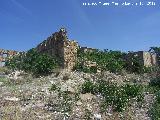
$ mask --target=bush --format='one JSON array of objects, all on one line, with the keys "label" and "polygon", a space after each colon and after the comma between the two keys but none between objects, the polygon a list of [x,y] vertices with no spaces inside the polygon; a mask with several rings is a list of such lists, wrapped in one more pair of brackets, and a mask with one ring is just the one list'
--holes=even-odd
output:
[{"label": "bush", "polygon": [[33,67],[34,68],[31,68],[33,73],[37,75],[46,75],[52,72],[52,70],[56,67],[56,63],[53,58],[47,55],[43,54],[44,55],[40,55],[36,58],[38,59],[35,59],[35,63]]},{"label": "bush", "polygon": [[[121,73],[123,69],[124,70],[127,70],[128,72],[141,74],[142,73],[152,72],[152,68],[146,67],[144,67],[139,58],[139,56],[137,56],[131,53],[131,58],[129,63],[126,59],[128,53],[121,52],[121,51],[103,50],[96,50],[85,52],[84,52],[79,49],[77,53],[78,54],[78,58],[77,63],[75,67],[75,69],[81,71],[89,73],[95,73],[97,70],[97,68],[102,70],[105,71],[107,70],[108,71],[115,73]],[[93,69],[85,66],[82,64],[86,61],[96,62],[97,63],[97,67]]]},{"label": "bush", "polygon": [[96,83],[95,84],[90,81],[86,81],[82,86],[82,93],[87,93],[98,94],[102,95],[104,99],[103,101],[102,108],[105,110],[108,105],[112,105],[115,111],[120,112],[122,112],[126,107],[128,103],[131,98],[137,97],[137,102],[139,102],[143,100],[142,87],[143,86],[137,85],[130,85],[118,86],[114,84],[109,84],[106,82],[102,80],[101,80]]},{"label": "bush", "polygon": [[121,112],[125,110],[127,106],[129,100],[127,95],[120,92],[119,93],[118,92],[116,96],[113,100],[113,102],[114,110],[118,112]]},{"label": "bush", "polygon": [[24,56],[20,55],[16,55],[16,56],[11,57],[13,58],[7,59],[7,60],[5,64],[6,67],[14,71],[15,70],[21,70],[23,66],[21,65],[23,65],[22,62]]},{"label": "bush", "polygon": [[97,87],[93,84],[94,83],[88,80],[86,82],[85,80],[85,84],[84,82],[81,89],[81,91],[83,94],[86,93],[90,93],[94,94],[95,93],[95,89]]},{"label": "bush", "polygon": [[136,97],[136,96],[140,95],[140,94],[142,90],[142,86],[140,85],[131,85],[127,84],[122,88],[126,91],[125,92],[127,95],[128,96],[132,98]]},{"label": "bush", "polygon": [[60,89],[54,84],[52,84],[51,88],[48,90],[53,91],[57,91],[55,90]]},{"label": "bush", "polygon": [[[94,73],[98,70],[96,69],[98,68],[102,70],[108,70],[112,72],[121,72],[121,71],[124,67],[125,62],[123,58],[124,55],[125,54],[119,51],[103,50],[104,51],[99,50],[95,50],[88,52],[84,52],[79,49],[78,52],[78,56],[77,65],[76,63],[75,69],[78,70],[86,72],[90,72]],[[83,62],[86,61],[90,61],[95,62],[97,63],[97,67],[92,68],[90,68],[83,66]]]},{"label": "bush", "polygon": [[156,101],[159,105],[160,103],[160,92],[159,90],[156,94]]},{"label": "bush", "polygon": [[155,78],[150,80],[149,86],[150,85],[151,86],[155,86],[160,87],[160,77],[158,76]]},{"label": "bush", "polygon": [[153,78],[150,80],[148,87],[147,85],[147,91],[148,91],[153,94],[157,93],[160,89],[160,76],[158,75],[159,76],[155,75],[157,76]]},{"label": "bush", "polygon": [[13,70],[22,70],[26,72],[30,72],[37,76],[42,75],[46,75],[52,72],[53,69],[57,67],[58,63],[56,59],[46,54],[42,54],[38,53],[35,49],[32,49],[30,50],[25,54],[18,55],[13,57],[13,58],[8,60],[6,63],[6,65],[7,67],[12,69]]}]

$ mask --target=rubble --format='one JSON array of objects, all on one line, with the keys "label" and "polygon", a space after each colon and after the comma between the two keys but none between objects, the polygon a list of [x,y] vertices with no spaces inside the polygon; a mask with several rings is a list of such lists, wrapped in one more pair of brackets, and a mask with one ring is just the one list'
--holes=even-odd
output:
[{"label": "rubble", "polygon": [[4,100],[11,101],[19,101],[19,98],[13,97],[5,97]]},{"label": "rubble", "polygon": [[[61,70],[56,77],[54,72],[52,75],[39,78],[32,78],[32,81],[18,85],[16,84],[13,86],[8,86],[5,84],[2,86],[0,86],[0,106],[0,110],[2,115],[2,119],[8,119],[7,115],[12,117],[12,119],[15,119],[15,113],[11,111],[17,111],[16,114],[18,117],[18,119],[33,119],[37,120],[42,119],[48,119],[61,120],[65,119],[74,120],[82,120],[86,118],[86,116],[90,116],[91,119],[100,120],[120,119],[122,118],[127,120],[131,118],[134,120],[142,119],[143,120],[151,120],[150,116],[148,115],[148,111],[154,99],[152,94],[146,92],[143,104],[142,103],[143,107],[140,108],[137,103],[133,101],[133,104],[128,108],[129,110],[122,113],[114,113],[112,106],[108,106],[105,113],[101,113],[101,103],[103,99],[101,95],[95,95],[88,93],[82,94],[79,89],[86,80],[86,78],[94,82],[100,79],[100,78],[104,80],[113,82],[117,81],[119,85],[121,84],[125,84],[125,82],[132,82],[133,77],[138,82],[143,82],[143,78],[147,82],[149,78],[136,75],[132,74],[118,75],[108,72],[104,72],[104,75],[100,76],[99,74],[92,74],[80,72],[73,72],[65,70]],[[51,91],[50,89],[52,85],[56,85],[58,89]],[[63,79],[67,73],[67,79]],[[17,72],[16,75],[20,75],[21,76],[19,72]],[[61,95],[65,92],[65,96]],[[77,95],[79,97],[74,97]],[[25,79],[27,78],[22,78]]]}]

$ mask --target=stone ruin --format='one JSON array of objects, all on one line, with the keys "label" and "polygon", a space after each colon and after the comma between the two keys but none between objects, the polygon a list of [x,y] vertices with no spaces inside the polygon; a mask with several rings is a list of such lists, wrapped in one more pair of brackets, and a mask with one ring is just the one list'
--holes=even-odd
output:
[{"label": "stone ruin", "polygon": [[94,48],[82,47],[80,47],[80,50],[85,53],[88,52],[92,52],[98,50]]},{"label": "stone ruin", "polygon": [[38,52],[42,53],[46,53],[52,56],[59,58],[61,65],[62,68],[65,69],[72,70],[76,63],[77,57],[77,53],[78,43],[76,41],[72,40],[72,41],[68,39],[67,34],[67,32],[65,28],[61,28],[59,32],[56,32],[49,37],[37,46],[36,48],[38,51]]},{"label": "stone ruin", "polygon": [[[65,28],[61,28],[58,33],[57,31],[41,43],[36,47],[37,51],[41,53],[46,53],[52,56],[59,58],[61,67],[64,69],[72,70],[74,67],[76,63],[77,59],[77,49],[79,48],[84,52],[91,52],[95,50],[97,50],[96,49],[85,47],[79,47],[77,42],[73,40],[69,40],[67,36],[67,32]],[[157,55],[150,52],[140,51],[136,52],[129,53],[126,57],[126,58],[130,65],[131,64],[133,63],[130,63],[131,59],[133,56],[134,55],[138,56],[139,60],[139,62],[143,65],[147,67],[156,66],[158,65]],[[20,52],[9,50],[0,49],[0,65],[3,66],[5,62],[7,57],[11,57],[20,53]],[[96,63],[88,61],[87,61],[83,64],[85,65],[90,66],[96,66]]]},{"label": "stone ruin", "polygon": [[7,59],[8,58],[12,57],[20,53],[17,51],[12,50],[8,50],[0,49],[0,66],[4,66]]},{"label": "stone ruin", "polygon": [[154,53],[153,53],[146,51],[137,51],[139,52],[135,52],[129,53],[126,57],[126,58],[129,63],[129,64],[133,64],[131,62],[131,58],[133,58],[133,56],[137,56],[139,59],[140,64],[141,64],[146,67],[157,66],[158,64],[158,59],[156,54]]}]

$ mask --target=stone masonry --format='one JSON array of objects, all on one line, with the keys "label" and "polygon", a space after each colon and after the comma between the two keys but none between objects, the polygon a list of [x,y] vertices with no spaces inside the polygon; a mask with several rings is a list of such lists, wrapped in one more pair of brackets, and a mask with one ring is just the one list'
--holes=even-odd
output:
[{"label": "stone masonry", "polygon": [[[76,63],[77,59],[77,51],[78,47],[79,47],[77,42],[73,40],[69,40],[67,36],[67,32],[65,28],[61,28],[58,33],[57,31],[41,43],[36,47],[37,51],[41,53],[46,53],[54,57],[57,57],[59,61],[60,59],[60,64],[61,68],[65,69],[72,70]],[[128,62],[130,62],[130,61],[133,56],[134,55],[138,56],[139,60],[139,62],[143,65],[147,67],[154,66],[158,65],[157,56],[157,55],[150,52],[140,51],[131,53],[124,57],[126,58]],[[5,63],[7,57],[10,57],[20,53],[20,52],[9,50],[0,49],[0,66],[2,66],[2,63]],[[80,47],[80,49],[84,52],[96,50],[96,49],[85,47]],[[89,63],[86,61],[88,66]],[[95,66],[97,64],[95,63],[94,63]],[[93,67],[93,63],[91,64]],[[133,64],[131,63],[129,63],[129,64]]]},{"label": "stone masonry", "polygon": [[157,66],[158,65],[157,56],[156,54],[146,51],[140,51],[136,52],[130,53],[127,55],[127,59],[129,63],[130,61],[130,59],[134,56],[138,56],[139,60],[139,61],[142,65],[146,67]]},{"label": "stone masonry", "polygon": [[67,32],[65,28],[61,28],[59,32],[56,32],[49,37],[37,46],[36,48],[38,51],[38,52],[42,53],[46,53],[52,56],[59,58],[61,65],[61,66],[63,69],[67,69],[72,70],[75,65],[77,58],[77,52],[78,44],[77,42],[72,40],[72,41],[69,40],[67,36]]},{"label": "stone masonry", "polygon": [[156,54],[148,52],[141,52],[143,53],[144,63],[143,65],[148,67],[153,66],[154,66],[158,65],[157,56]]}]

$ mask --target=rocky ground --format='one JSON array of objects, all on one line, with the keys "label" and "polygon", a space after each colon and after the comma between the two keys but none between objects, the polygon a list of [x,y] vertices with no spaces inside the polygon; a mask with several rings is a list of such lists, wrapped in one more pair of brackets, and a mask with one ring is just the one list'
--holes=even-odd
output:
[{"label": "rocky ground", "polygon": [[153,94],[148,92],[144,92],[144,101],[140,106],[136,101],[132,100],[129,106],[125,111],[121,113],[113,112],[112,107],[108,106],[107,111],[102,113],[100,108],[102,99],[102,95],[94,95],[90,93],[83,94],[79,92],[82,84],[88,79],[94,82],[100,78],[107,80],[105,81],[115,82],[120,85],[127,83],[135,83],[139,84],[147,85],[150,79],[147,75],[140,75],[142,76],[132,74],[128,74],[124,73],[123,75],[118,75],[108,72],[101,74],[90,74],[79,72],[70,72],[66,70],[60,70],[62,71],[57,71],[51,75],[45,77],[35,78],[25,73],[21,72],[17,72],[10,74],[5,74],[1,73],[0,78],[0,120],[90,120],[88,119],[95,120],[150,120],[149,110],[153,102],[154,98]]}]

